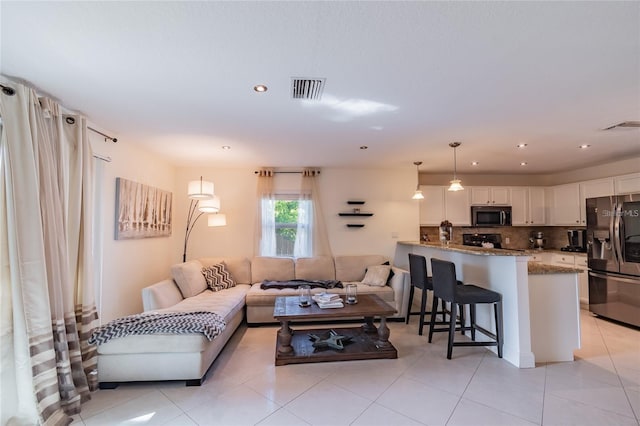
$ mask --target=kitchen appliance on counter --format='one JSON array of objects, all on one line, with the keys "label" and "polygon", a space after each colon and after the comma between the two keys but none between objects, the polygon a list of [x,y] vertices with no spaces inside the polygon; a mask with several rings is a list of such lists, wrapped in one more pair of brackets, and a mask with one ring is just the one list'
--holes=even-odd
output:
[{"label": "kitchen appliance on counter", "polygon": [[544,237],[544,233],[542,232],[535,232],[535,231],[530,234],[529,242],[532,249],[543,250],[546,243],[546,239]]},{"label": "kitchen appliance on counter", "polygon": [[490,246],[494,248],[502,248],[501,245],[502,241],[501,234],[487,233],[489,234],[463,234],[463,245],[470,246],[481,247],[486,246]]},{"label": "kitchen appliance on counter", "polygon": [[586,237],[587,233],[587,229],[581,229],[579,230],[567,230],[569,244],[565,247],[561,248],[562,251],[587,253],[587,239]]},{"label": "kitchen appliance on counter", "polygon": [[512,214],[512,206],[472,206],[471,211],[472,225],[478,227],[503,226],[511,226],[512,222],[511,218]]},{"label": "kitchen appliance on counter", "polygon": [[590,198],[586,199],[587,227],[586,231],[587,253],[589,272],[589,310],[595,314],[635,326],[640,328],[640,194],[629,194],[631,195]]}]

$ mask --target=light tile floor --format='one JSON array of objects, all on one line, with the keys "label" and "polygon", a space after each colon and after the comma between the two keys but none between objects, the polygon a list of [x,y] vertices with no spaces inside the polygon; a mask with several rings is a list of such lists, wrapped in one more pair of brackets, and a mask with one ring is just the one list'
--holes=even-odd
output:
[{"label": "light tile floor", "polygon": [[241,326],[214,364],[201,387],[185,387],[183,382],[166,382],[143,384],[125,384],[114,390],[97,390],[74,419],[74,425],[279,425],[552,425],[639,425],[640,411],[640,331],[596,318],[582,310],[582,348],[577,351],[575,362],[542,364],[533,369],[518,369],[483,348],[454,347],[453,360],[446,360],[446,333],[435,334],[433,344],[427,344],[426,337],[417,335],[417,318],[413,316],[410,324],[391,322],[391,339],[399,352],[398,360],[378,360],[273,366],[277,326],[253,328]]}]

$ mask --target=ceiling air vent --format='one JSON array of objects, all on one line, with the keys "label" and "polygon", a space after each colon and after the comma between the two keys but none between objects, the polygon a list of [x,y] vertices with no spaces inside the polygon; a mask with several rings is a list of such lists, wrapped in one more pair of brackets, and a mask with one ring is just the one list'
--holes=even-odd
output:
[{"label": "ceiling air vent", "polygon": [[317,101],[321,99],[322,94],[326,78],[298,78],[292,77],[292,99],[314,100]]},{"label": "ceiling air vent", "polygon": [[640,121],[625,121],[605,128],[602,130],[610,130],[618,128],[639,128],[640,126]]}]

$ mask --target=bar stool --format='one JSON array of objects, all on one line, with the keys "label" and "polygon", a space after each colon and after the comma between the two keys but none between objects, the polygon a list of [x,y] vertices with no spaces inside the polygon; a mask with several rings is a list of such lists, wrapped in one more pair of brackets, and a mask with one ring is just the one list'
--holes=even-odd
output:
[{"label": "bar stool", "polygon": [[[467,284],[461,286],[456,284],[456,277],[455,264],[432,257],[431,262],[432,269],[434,296],[444,301],[450,302],[452,313],[448,329],[446,328],[435,329],[433,315],[431,319],[428,340],[431,344],[433,331],[448,331],[448,340],[447,359],[451,359],[453,346],[497,346],[498,357],[502,359],[503,337],[503,326],[502,297],[500,293],[473,285]],[[454,342],[455,328],[455,305],[470,305],[470,324],[467,328],[462,321],[460,331],[470,330],[472,341]],[[476,324],[476,304],[493,304],[496,329],[495,334]],[[475,342],[475,330],[477,330],[495,340],[487,342]]]},{"label": "bar stool", "polygon": [[[428,323],[424,321],[425,314],[429,314],[433,319],[438,313],[442,315],[443,320],[435,324],[449,324],[445,317],[448,312],[446,309],[444,302],[442,302],[442,310],[438,311],[438,300],[434,295],[431,311],[426,311],[427,291],[433,291],[433,286],[432,277],[427,276],[426,257],[409,253],[409,263],[411,287],[409,293],[408,310],[406,318],[406,324],[408,324],[411,315],[420,315],[419,335],[423,335],[423,326]],[[422,290],[421,306],[419,312],[411,312],[415,288]]]}]

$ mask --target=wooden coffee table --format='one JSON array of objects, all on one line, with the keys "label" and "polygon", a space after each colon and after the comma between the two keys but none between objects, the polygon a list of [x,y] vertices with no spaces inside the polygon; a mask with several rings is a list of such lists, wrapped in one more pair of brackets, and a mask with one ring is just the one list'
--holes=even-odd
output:
[{"label": "wooden coffee table", "polygon": [[[289,364],[319,362],[370,359],[392,359],[397,358],[397,350],[389,341],[390,331],[386,323],[386,317],[393,314],[397,311],[376,295],[359,295],[357,304],[347,305],[343,308],[320,309],[314,301],[310,307],[299,307],[297,296],[283,297],[277,297],[275,301],[274,316],[280,322],[281,327],[277,335],[275,361],[276,366]],[[289,324],[293,321],[298,321],[344,319],[345,318],[364,318],[364,324],[359,327],[343,328],[343,327],[299,329],[292,330]],[[350,341],[344,345],[344,349],[321,348],[317,349],[313,347],[309,334],[319,335],[328,333],[331,329],[342,335],[351,337]],[[373,322],[375,316],[380,318],[380,323],[377,329]]]}]

